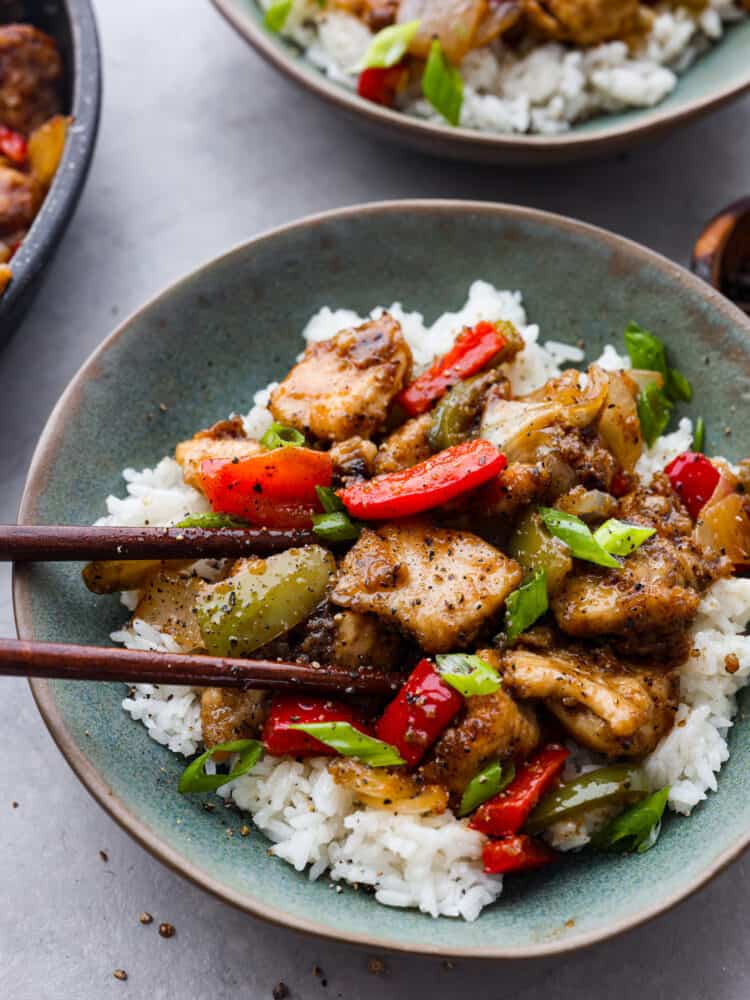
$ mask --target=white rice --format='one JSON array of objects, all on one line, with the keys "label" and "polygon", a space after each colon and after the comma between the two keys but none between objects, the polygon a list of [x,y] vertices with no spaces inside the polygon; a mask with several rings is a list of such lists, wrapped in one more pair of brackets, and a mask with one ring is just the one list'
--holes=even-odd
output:
[{"label": "white rice", "polygon": [[[330,879],[373,888],[377,900],[386,905],[416,908],[433,916],[452,916],[472,920],[502,892],[502,878],[484,875],[481,863],[482,837],[450,814],[421,818],[354,806],[352,795],[332,782],[325,758],[297,761],[265,757],[252,772],[219,790],[252,815],[254,822],[274,843],[272,853],[315,879],[327,872]],[[693,654],[681,668],[681,700],[676,725],[645,763],[653,789],[670,784],[670,808],[686,815],[717,786],[716,776],[729,755],[727,736],[737,709],[735,695],[750,679],[750,638],[741,635],[750,616],[750,580],[728,580],[715,583],[704,597],[693,631]],[[527,347],[507,369],[515,393],[529,392],[560,372],[562,366],[583,360],[581,349],[556,342],[540,343],[540,328],[527,322],[521,294],[475,281],[462,308],[427,325],[422,315],[392,303],[389,309],[400,321],[419,368],[449,348],[459,328],[483,320],[511,320],[522,334]],[[126,498],[107,497],[107,515],[100,524],[166,524],[208,509],[202,494],[183,483],[179,465],[166,457],[153,469],[125,470]],[[131,690],[122,707],[146,726],[150,736],[173,751],[189,757],[202,747],[199,694],[189,688],[139,684]],[[637,471],[646,479],[691,445],[693,425],[684,417],[678,428],[643,453]],[[175,641],[137,618],[111,637],[129,648],[178,651]],[[302,334],[307,342],[324,339],[364,319],[350,310],[324,308],[311,318]],[[584,823],[557,824],[547,836],[558,849],[578,849],[588,842],[590,833],[608,817],[589,815]],[[249,433],[260,435],[272,420],[267,405],[270,387],[255,394],[253,407],[245,420]],[[597,758],[579,747],[568,765],[567,778],[598,764]],[[629,361],[608,344],[597,362],[610,369],[629,368]],[[725,656],[736,654],[741,667],[734,675],[726,672]],[[215,565],[203,563],[197,569],[208,579],[215,573]],[[135,608],[138,594],[122,595],[129,608]]]},{"label": "white rice", "polygon": [[[568,47],[552,42],[516,50],[498,41],[468,54],[459,68],[465,85],[460,125],[488,132],[556,134],[568,130],[573,123],[604,113],[655,106],[674,90],[679,77],[699,55],[722,38],[725,26],[746,16],[738,0],[710,0],[707,8],[698,15],[683,8],[659,7],[650,31],[634,52],[619,40],[585,49]],[[373,34],[358,19],[340,11],[324,10],[316,0],[296,0],[282,33],[303,49],[308,59],[333,80],[355,90],[358,76],[353,71],[367,49]],[[408,92],[400,109],[411,116],[437,121],[443,120],[420,95]],[[265,10],[274,0],[258,0]]]}]

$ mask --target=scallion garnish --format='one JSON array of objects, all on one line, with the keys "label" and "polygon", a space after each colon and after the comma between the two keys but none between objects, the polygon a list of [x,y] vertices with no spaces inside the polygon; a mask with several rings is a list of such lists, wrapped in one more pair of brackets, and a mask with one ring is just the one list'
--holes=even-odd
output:
[{"label": "scallion garnish", "polygon": [[346,510],[343,502],[331,487],[317,485],[315,489],[318,499],[323,509],[327,513],[345,512]]},{"label": "scallion garnish", "polygon": [[705,434],[705,425],[703,417],[698,417],[695,424],[692,446],[692,450],[698,453],[702,453],[704,448]]},{"label": "scallion garnish", "polygon": [[669,787],[665,787],[637,804],[620,815],[592,838],[591,843],[596,849],[603,850],[644,853],[655,844],[660,834],[663,815],[670,791]]},{"label": "scallion garnish", "polygon": [[616,556],[627,556],[638,548],[647,540],[655,534],[655,529],[633,524],[615,519],[609,519],[593,533],[594,540],[598,542],[605,551]]},{"label": "scallion garnish", "polygon": [[[178,791],[184,794],[212,791],[250,771],[259,760],[263,752],[262,744],[256,740],[242,739],[216,745],[193,760],[184,770],[179,780]],[[205,774],[205,764],[218,752],[239,754],[239,760],[229,773]]]},{"label": "scallion garnish", "polygon": [[511,642],[538,620],[549,608],[546,574],[543,569],[537,569],[519,588],[510,594],[506,600],[505,627],[505,640]]},{"label": "scallion garnish", "polygon": [[444,54],[439,40],[435,39],[432,43],[422,80],[422,88],[425,99],[450,123],[455,126],[459,124],[463,98],[463,82],[459,71],[449,63]]},{"label": "scallion garnish", "polygon": [[418,31],[421,22],[417,19],[408,22],[391,25],[382,29],[373,38],[361,61],[355,68],[355,72],[360,72],[367,68],[389,68],[400,62]]},{"label": "scallion garnish", "polygon": [[293,7],[293,0],[277,0],[267,8],[264,18],[264,24],[267,29],[275,33],[281,32]]},{"label": "scallion garnish", "polygon": [[539,507],[539,514],[548,531],[567,545],[573,555],[577,558],[599,565],[610,568],[617,568],[621,565],[618,560],[604,549],[591,532],[587,525],[580,518],[556,509]]},{"label": "scallion garnish", "polygon": [[273,450],[284,447],[303,447],[306,443],[305,436],[299,431],[278,422],[274,422],[261,438],[260,443],[263,447],[269,450]]},{"label": "scallion garnish", "polygon": [[249,522],[243,520],[229,515],[214,513],[206,513],[202,514],[189,516],[183,519],[174,526],[180,528],[198,528],[210,530],[219,529],[240,529],[250,527]]},{"label": "scallion garnish", "polygon": [[669,368],[664,344],[650,332],[631,322],[626,329],[624,335],[625,343],[633,368],[656,372],[663,377],[663,388],[652,382],[639,393],[638,410],[643,436],[650,446],[667,428],[671,414],[673,403],[679,401],[689,402],[692,398],[692,387],[687,378],[675,369]]},{"label": "scallion garnish", "polygon": [[361,525],[351,520],[347,514],[343,512],[322,513],[313,516],[313,532],[323,540],[331,542],[341,542],[354,540],[359,537],[361,530]]},{"label": "scallion garnish", "polygon": [[346,721],[291,724],[288,728],[301,731],[316,739],[335,750],[343,756],[355,757],[374,767],[398,766],[405,763],[395,747],[362,732]]},{"label": "scallion garnish", "polygon": [[442,680],[454,688],[465,698],[494,693],[501,685],[501,680],[495,668],[478,656],[460,653],[438,655],[435,659],[438,672]]},{"label": "scallion garnish", "polygon": [[462,817],[468,815],[489,799],[503,791],[513,780],[515,776],[515,767],[511,761],[503,764],[498,761],[494,761],[477,774],[466,787],[461,800],[458,815]]}]

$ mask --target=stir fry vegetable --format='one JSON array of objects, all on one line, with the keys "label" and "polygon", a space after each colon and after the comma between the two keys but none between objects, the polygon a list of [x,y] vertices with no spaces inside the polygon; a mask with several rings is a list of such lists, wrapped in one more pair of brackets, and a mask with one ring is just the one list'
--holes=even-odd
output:
[{"label": "stir fry vegetable", "polygon": [[509,340],[503,333],[503,324],[481,322],[472,328],[467,328],[457,337],[451,350],[436,362],[398,395],[397,402],[410,416],[417,416],[425,412],[455,384],[475,374],[492,362],[499,363],[498,359]]},{"label": "stir fry vegetable", "polygon": [[501,683],[499,676],[495,668],[478,656],[466,654],[457,653],[437,655],[435,659],[438,671],[442,679],[461,694],[465,698],[491,694],[499,688]]},{"label": "stir fry vegetable", "polygon": [[299,549],[290,549],[264,559],[244,561],[232,576],[206,588],[197,598],[195,610],[204,644],[210,654],[222,656],[246,656],[309,617],[315,607],[323,598],[336,565],[333,556],[320,546],[312,545]]},{"label": "stir fry vegetable", "polygon": [[[218,744],[197,757],[184,769],[178,784],[178,792],[185,794],[212,791],[250,771],[262,756],[263,748],[261,743],[253,739],[241,739]],[[209,760],[222,757],[229,754],[239,754],[239,759],[229,772],[224,773],[206,774],[205,766]]]},{"label": "stir fry vegetable", "polygon": [[534,870],[546,866],[561,856],[544,843],[524,834],[518,834],[498,840],[492,840],[484,845],[482,855],[484,871],[489,874],[506,874],[517,872]]},{"label": "stir fry vegetable", "polygon": [[662,819],[669,795],[670,789],[666,787],[658,791],[619,816],[610,824],[592,838],[592,846],[602,850],[645,853],[656,843],[661,831]]},{"label": "stir fry vegetable", "polygon": [[295,756],[318,755],[334,755],[340,751],[330,741],[330,730],[319,730],[320,735],[329,736],[328,740],[316,738],[305,730],[306,725],[319,725],[346,724],[348,733],[353,729],[367,736],[367,728],[361,718],[348,706],[342,703],[322,698],[298,698],[291,695],[274,698],[263,729],[263,745],[268,752],[275,755],[289,754]]},{"label": "stir fry vegetable", "polygon": [[510,594],[506,600],[505,631],[505,640],[510,643],[537,621],[547,611],[549,606],[546,576],[544,569],[537,569],[522,586]]},{"label": "stir fry vegetable", "polygon": [[404,761],[394,747],[369,735],[347,721],[320,721],[314,722],[293,723],[287,728],[303,732],[329,747],[341,756],[355,757],[372,767],[385,767],[403,765]]},{"label": "stir fry vegetable", "polygon": [[612,765],[587,772],[555,789],[543,798],[528,818],[524,826],[525,831],[534,835],[539,834],[558,821],[576,819],[592,809],[608,806],[626,806],[638,801],[647,794],[648,786],[645,776],[639,767],[630,765]]},{"label": "stir fry vegetable", "polygon": [[415,766],[461,709],[464,700],[457,691],[444,682],[429,660],[423,659],[416,667],[394,700],[390,702],[375,726],[375,733],[379,739],[395,747],[408,765]]},{"label": "stir fry vegetable", "polygon": [[463,101],[463,81],[458,69],[447,60],[439,40],[435,39],[432,44],[422,79],[422,88],[425,99],[452,125],[457,126],[460,120]]},{"label": "stir fry vegetable", "polygon": [[557,538],[566,544],[574,557],[606,567],[616,568],[620,565],[619,561],[606,551],[596,539],[586,524],[579,518],[556,509],[546,508],[539,508],[539,514],[546,528]]},{"label": "stir fry vegetable", "polygon": [[545,528],[538,511],[532,509],[523,515],[509,543],[509,552],[529,573],[544,572],[548,593],[553,595],[558,591],[573,568],[573,561],[570,548],[561,540],[549,534]]},{"label": "stir fry vegetable", "polygon": [[239,460],[204,460],[200,467],[200,485],[215,512],[237,516],[253,523],[275,528],[305,528],[311,526],[313,514],[319,509],[316,486],[330,486],[332,479],[332,461],[328,453],[300,447],[279,447],[273,451],[263,453]]},{"label": "stir fry vegetable", "polygon": [[666,466],[665,472],[673,486],[687,508],[694,520],[696,520],[704,506],[711,498],[720,481],[721,475],[717,467],[701,454],[694,452],[684,452]]},{"label": "stir fry vegetable", "polygon": [[439,451],[458,444],[467,437],[482,405],[488,389],[502,377],[496,367],[459,382],[443,397],[434,409],[428,440],[433,451]]},{"label": "stir fry vegetable", "polygon": [[405,86],[408,81],[408,69],[401,64],[386,68],[366,68],[359,75],[357,89],[359,96],[365,99],[390,108],[395,105],[397,95]]},{"label": "stir fry vegetable", "polygon": [[499,795],[480,806],[469,824],[472,828],[493,837],[502,837],[517,833],[523,826],[532,811],[543,797],[557,782],[569,754],[568,750],[560,746],[550,745],[521,767],[512,783]]},{"label": "stir fry vegetable", "polygon": [[475,489],[498,474],[506,465],[506,457],[487,441],[477,439],[449,448],[410,468],[357,483],[337,492],[348,512],[356,517],[368,520],[381,520],[410,516],[444,504],[466,492]]},{"label": "stir fry vegetable", "polygon": [[498,760],[491,763],[484,768],[470,781],[462,795],[458,815],[463,817],[475,811],[481,804],[498,794],[514,780],[515,774],[515,765],[511,762],[502,763]]}]

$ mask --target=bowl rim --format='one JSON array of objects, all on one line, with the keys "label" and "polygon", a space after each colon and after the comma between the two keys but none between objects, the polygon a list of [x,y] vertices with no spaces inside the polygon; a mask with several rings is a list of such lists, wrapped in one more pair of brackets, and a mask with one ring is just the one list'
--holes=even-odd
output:
[{"label": "bowl rim", "polygon": [[91,0],[61,0],[61,8],[69,24],[71,39],[71,63],[68,68],[71,86],[71,103],[69,113],[72,119],[61,160],[52,183],[21,245],[11,261],[12,280],[0,299],[0,331],[4,321],[9,317],[14,321],[23,300],[32,294],[33,287],[57,248],[81,195],[89,170],[97,138],[101,105],[101,51],[96,21]]},{"label": "bowl rim", "polygon": [[[230,888],[173,849],[119,800],[67,730],[47,680],[32,679],[29,683],[35,703],[55,743],[85,788],[116,822],[147,851],[178,874],[240,910],[284,928],[348,944],[394,952],[469,959],[527,959],[572,952],[619,935],[666,912],[702,887],[750,846],[750,828],[702,872],[673,894],[609,926],[570,937],[510,948],[501,946],[445,947],[422,942],[417,946],[391,938],[341,931],[290,914],[257,898]],[[675,283],[700,294],[732,323],[750,334],[750,319],[708,284],[659,253],[602,228],[550,212],[510,204],[438,199],[408,199],[366,203],[325,211],[269,229],[207,261],[157,293],[115,328],[90,354],[67,385],[50,414],[33,454],[19,508],[18,524],[34,524],[34,498],[44,482],[64,427],[67,409],[74,404],[85,381],[96,374],[101,356],[143,315],[187,281],[239,252],[253,247],[256,251],[281,236],[329,222],[367,216],[411,213],[449,216],[466,213],[478,213],[512,220],[537,222],[628,252]],[[12,584],[14,618],[20,639],[36,639],[31,604],[31,590],[24,564],[14,564]]]},{"label": "bowl rim", "polygon": [[405,139],[419,137],[425,142],[455,140],[455,149],[539,153],[547,150],[560,152],[573,151],[593,155],[619,140],[644,138],[665,127],[685,122],[713,108],[719,108],[750,89],[750,62],[745,78],[706,97],[694,99],[678,109],[647,108],[648,120],[600,128],[584,133],[572,131],[556,135],[542,135],[495,133],[425,121],[368,101],[319,73],[310,72],[302,67],[302,59],[296,62],[250,15],[242,16],[233,0],[210,0],[216,8],[233,28],[274,68],[327,102],[355,116],[363,116],[374,124],[387,127]]}]

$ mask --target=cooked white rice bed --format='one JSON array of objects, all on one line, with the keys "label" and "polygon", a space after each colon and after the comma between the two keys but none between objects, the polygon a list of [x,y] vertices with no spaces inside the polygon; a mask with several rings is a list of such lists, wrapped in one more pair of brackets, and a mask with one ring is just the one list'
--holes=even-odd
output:
[{"label": "cooked white rice bed", "polygon": [[[746,16],[737,0],[710,0],[706,9],[697,15],[683,8],[659,8],[652,29],[634,53],[622,42],[612,42],[585,49],[570,48],[551,42],[523,50],[521,56],[500,41],[469,53],[460,68],[465,87],[460,125],[485,132],[561,134],[575,122],[603,113],[657,105],[674,90],[679,76],[699,55],[722,38],[725,25]],[[295,0],[282,33],[305,50],[307,58],[332,79],[350,89],[356,89],[357,75],[352,69],[361,61],[373,35],[361,21],[343,12],[322,9],[316,0]],[[441,118],[418,93],[408,95],[401,110],[412,116],[440,122]],[[274,0],[258,0],[265,10]]]},{"label": "cooked white rice bed", "polygon": [[[271,852],[316,879],[326,872],[331,880],[372,887],[379,902],[387,905],[416,908],[435,917],[450,916],[472,920],[502,892],[502,877],[484,875],[481,863],[482,836],[451,815],[419,818],[355,806],[350,794],[333,783],[324,757],[300,761],[267,757],[249,774],[219,790],[252,816],[255,823],[274,843]],[[681,668],[681,699],[676,726],[647,760],[646,767],[653,789],[671,785],[670,808],[686,815],[717,786],[717,774],[729,755],[727,735],[737,708],[736,695],[750,677],[750,639],[742,634],[750,615],[750,580],[725,580],[717,583],[705,594],[693,632],[694,653]],[[458,330],[481,320],[510,320],[520,329],[527,347],[507,371],[516,393],[529,392],[560,372],[562,366],[583,360],[581,349],[554,342],[539,343],[539,327],[528,324],[520,292],[502,291],[483,281],[475,281],[461,311],[443,314],[432,326],[397,303],[388,308],[400,321],[419,368],[450,347]],[[208,509],[203,495],[184,484],[179,465],[167,456],[153,470],[125,470],[126,498],[107,497],[108,514],[99,523],[136,525],[167,524]],[[123,708],[145,725],[151,737],[175,753],[190,756],[201,747],[199,694],[189,688],[138,684],[123,702]],[[691,444],[692,424],[683,417],[677,430],[661,438],[640,460],[637,471],[645,480]],[[130,648],[177,651],[176,641],[137,619],[111,637]],[[365,319],[350,310],[322,308],[302,332],[306,341],[321,340]],[[558,824],[547,836],[556,847],[566,851],[582,847],[597,824],[596,816],[583,823]],[[249,434],[259,436],[270,423],[268,388],[257,393],[245,423]],[[628,360],[609,344],[598,361],[609,370],[628,366]],[[596,757],[577,749],[569,774],[595,766]],[[741,667],[734,675],[726,672],[725,657],[730,653],[737,655]],[[132,610],[137,602],[136,593],[127,593],[122,601]],[[209,579],[214,571],[210,564],[199,564],[199,570]]]}]

